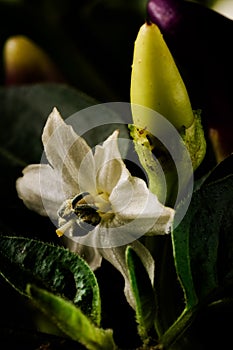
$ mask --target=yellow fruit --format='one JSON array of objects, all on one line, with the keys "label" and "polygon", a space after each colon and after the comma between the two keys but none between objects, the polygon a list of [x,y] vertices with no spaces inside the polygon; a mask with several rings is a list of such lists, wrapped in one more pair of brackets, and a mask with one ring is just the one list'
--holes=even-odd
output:
[{"label": "yellow fruit", "polygon": [[[158,112],[173,124],[178,131],[183,127],[188,128],[193,124],[194,117],[191,105],[187,91],[177,67],[158,27],[154,24],[145,23],[140,29],[135,42],[131,80],[131,103],[141,105],[149,108]],[[137,109],[132,106],[133,118],[134,124],[149,130],[154,130],[153,118],[142,115]]]}]

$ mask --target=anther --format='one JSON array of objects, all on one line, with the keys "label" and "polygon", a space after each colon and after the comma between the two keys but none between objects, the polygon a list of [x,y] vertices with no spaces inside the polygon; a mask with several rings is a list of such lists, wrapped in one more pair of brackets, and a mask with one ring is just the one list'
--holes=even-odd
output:
[{"label": "anther", "polygon": [[83,192],[79,194],[74,197],[71,203],[73,209],[75,209],[76,204],[82,199],[91,193],[87,192]]}]

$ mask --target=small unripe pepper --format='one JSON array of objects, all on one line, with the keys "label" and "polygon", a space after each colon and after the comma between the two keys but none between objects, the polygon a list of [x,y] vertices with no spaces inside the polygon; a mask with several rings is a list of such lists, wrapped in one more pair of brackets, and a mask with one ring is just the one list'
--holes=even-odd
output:
[{"label": "small unripe pepper", "polygon": [[[194,120],[194,116],[187,91],[173,58],[169,50],[157,25],[150,23],[145,23],[140,29],[135,42],[131,80],[131,104],[138,104],[156,111],[163,115],[167,119],[180,131],[183,127],[187,128],[191,126]],[[143,127],[142,122],[142,117],[133,112],[134,123]],[[150,129],[150,125],[146,126]]]}]

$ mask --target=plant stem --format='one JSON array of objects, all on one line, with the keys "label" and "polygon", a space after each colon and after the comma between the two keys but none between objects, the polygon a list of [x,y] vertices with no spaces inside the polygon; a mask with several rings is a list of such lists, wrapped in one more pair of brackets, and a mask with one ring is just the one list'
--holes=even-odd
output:
[{"label": "plant stem", "polygon": [[161,344],[162,345],[164,350],[166,349],[167,350],[168,349],[178,341],[183,334],[189,327],[192,323],[196,316],[199,309],[200,308],[196,306],[194,308],[187,310],[186,308],[179,317],[172,325],[161,337],[159,340],[159,344]]}]

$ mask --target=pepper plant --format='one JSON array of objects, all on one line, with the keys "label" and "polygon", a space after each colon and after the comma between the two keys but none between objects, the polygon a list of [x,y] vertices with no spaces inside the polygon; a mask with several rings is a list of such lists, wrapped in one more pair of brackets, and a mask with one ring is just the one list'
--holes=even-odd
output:
[{"label": "pepper plant", "polygon": [[[0,94],[0,139],[1,189],[0,244],[1,305],[0,346],[30,349],[165,349],[172,350],[225,348],[231,341],[233,290],[232,230],[233,214],[232,206],[233,176],[231,137],[231,118],[232,103],[229,92],[229,81],[232,74],[229,46],[232,21],[202,5],[180,0],[118,1],[90,1],[77,3],[73,1],[0,1],[0,40],[3,55]],[[6,14],[12,18],[10,26]]]}]

